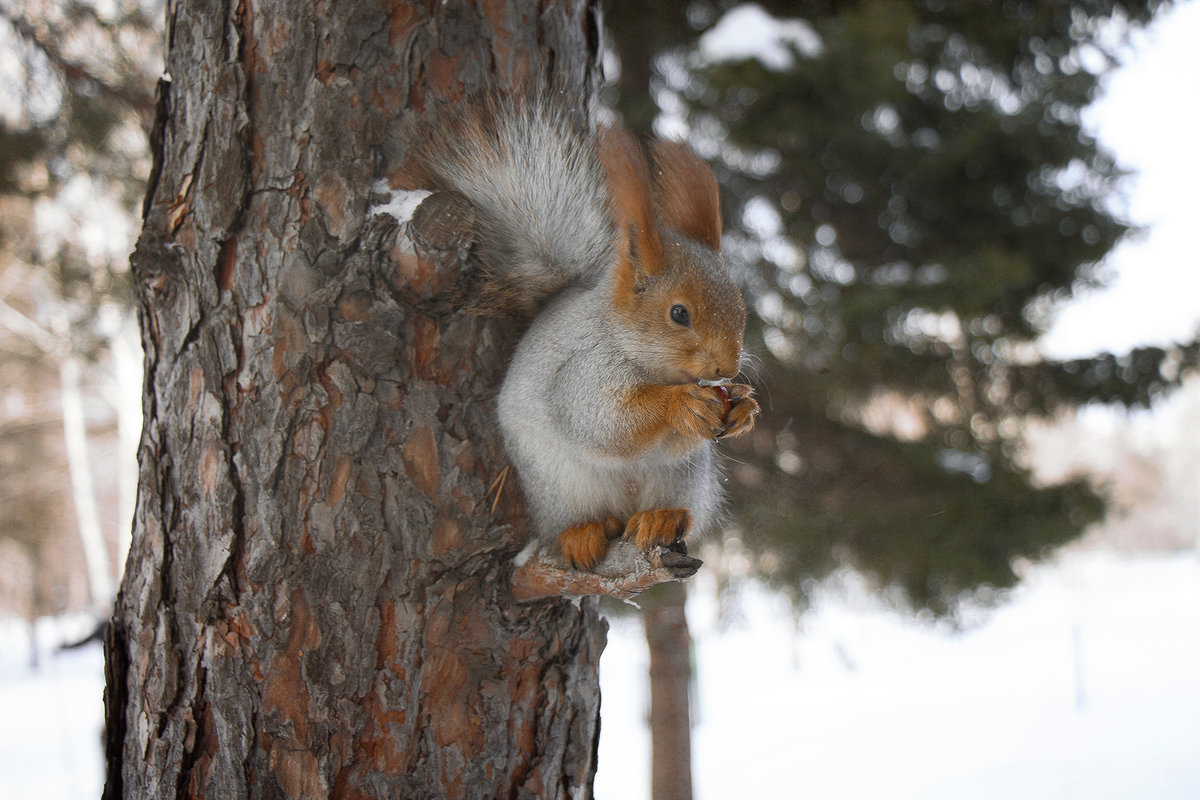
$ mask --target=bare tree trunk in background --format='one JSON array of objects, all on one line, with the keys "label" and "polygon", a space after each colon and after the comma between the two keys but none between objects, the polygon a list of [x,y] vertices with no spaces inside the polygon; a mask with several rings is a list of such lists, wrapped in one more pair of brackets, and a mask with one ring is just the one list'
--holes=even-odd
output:
[{"label": "bare tree trunk in background", "polygon": [[651,772],[652,800],[692,800],[690,688],[691,681],[690,638],[686,615],[686,585],[682,583],[668,583],[655,589],[653,600],[647,602],[643,618],[649,653],[650,691]]},{"label": "bare tree trunk in background", "polygon": [[518,515],[515,481],[509,481],[494,514],[491,488],[504,462],[490,404],[515,334],[512,324],[480,320],[451,307],[456,270],[396,254],[396,222],[369,214],[373,181],[397,175],[405,152],[399,122],[410,113],[431,114],[473,90],[545,77],[583,105],[594,89],[599,10],[591,0],[298,5],[277,1],[223,3],[168,3],[167,81],[161,83],[154,169],[135,257],[146,364],[138,498],[130,559],[106,645],[107,798],[571,798],[591,796],[598,726],[597,664],[606,634],[594,600],[515,603],[507,581],[524,533],[507,524]]},{"label": "bare tree trunk in background", "polygon": [[89,594],[93,613],[107,609],[112,600],[114,583],[109,556],[102,529],[88,452],[86,423],[80,380],[80,365],[76,356],[69,352],[63,355],[60,365],[61,391],[61,406],[65,445],[77,528],[82,545],[88,573]]},{"label": "bare tree trunk in background", "polygon": [[118,524],[117,557],[122,567],[130,548],[132,523],[136,501],[138,480],[136,461],[142,419],[138,400],[140,396],[142,357],[136,320],[132,313],[121,311],[112,321],[110,331],[111,351],[114,369],[105,387],[105,396],[117,415],[119,461],[117,518]]}]

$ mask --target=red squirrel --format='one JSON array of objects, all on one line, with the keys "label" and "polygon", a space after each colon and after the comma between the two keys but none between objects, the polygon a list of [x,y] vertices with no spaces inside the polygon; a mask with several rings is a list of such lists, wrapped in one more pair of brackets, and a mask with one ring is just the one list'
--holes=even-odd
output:
[{"label": "red squirrel", "polygon": [[433,189],[460,194],[474,210],[473,256],[487,277],[486,291],[533,317],[508,366],[497,403],[505,447],[520,480],[536,536],[531,550],[579,569],[591,569],[605,556],[611,541],[622,537],[642,549],[669,545],[712,526],[722,503],[721,479],[714,452],[715,441],[751,431],[760,410],[749,385],[732,382],[742,369],[746,306],[722,259],[719,193],[711,169],[685,145],[664,141],[650,143],[650,161],[627,131],[615,125],[593,131],[550,100],[481,103],[459,113],[440,135],[423,136],[414,147],[418,165]]}]

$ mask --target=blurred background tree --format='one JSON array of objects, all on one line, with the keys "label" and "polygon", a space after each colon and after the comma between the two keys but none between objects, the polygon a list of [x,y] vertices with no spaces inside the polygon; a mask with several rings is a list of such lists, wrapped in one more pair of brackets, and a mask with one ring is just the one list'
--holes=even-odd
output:
[{"label": "blurred background tree", "polygon": [[[724,555],[708,566],[719,578],[731,559],[791,595],[801,608],[820,579],[841,567],[857,570],[894,601],[951,615],[961,597],[1015,584],[1020,561],[1043,557],[1105,515],[1106,501],[1083,477],[1043,486],[1033,476],[1025,442],[1031,420],[1048,419],[1090,402],[1145,406],[1196,367],[1197,342],[1059,363],[1044,359],[1036,344],[1058,306],[1080,288],[1101,283],[1103,257],[1132,230],[1119,213],[1122,170],[1080,122],[1132,30],[1146,23],[1165,2],[925,0],[901,3],[882,0],[671,0],[653,4],[612,3],[607,18],[617,75],[608,98],[632,128],[685,139],[713,165],[723,189],[726,255],[746,286],[751,315],[748,348],[762,357],[756,369],[765,414],[749,441],[729,442],[735,525],[725,534]],[[688,668],[658,645],[687,639],[683,588],[661,587],[645,599],[651,678],[652,787],[655,800],[687,800],[689,793],[686,759]]]},{"label": "blurred background tree", "polygon": [[[125,552],[136,478],[134,452],[140,427],[140,355],[126,258],[136,229],[136,212],[150,167],[146,137],[153,114],[153,81],[161,71],[161,2],[44,2],[0,1],[0,372],[4,377],[0,398],[0,540],[31,567],[2,577],[5,596],[31,616],[107,606],[115,584],[114,564]],[[22,573],[35,578],[23,599],[15,598]]]},{"label": "blurred background tree", "polygon": [[1104,499],[1082,480],[1037,486],[1022,453],[1023,422],[1093,402],[1145,406],[1197,365],[1197,343],[1063,362],[1045,361],[1036,344],[1057,306],[1080,288],[1101,282],[1101,260],[1130,229],[1117,210],[1122,170],[1080,122],[1131,29],[1143,25],[1163,3],[1063,0],[1052,2],[793,0],[740,5],[722,0],[680,0],[647,6],[615,3],[607,18],[619,64],[615,101],[631,126],[686,137],[715,167],[724,190],[727,254],[747,285],[765,414],[753,438],[733,452],[737,530],[758,571],[802,601],[806,586],[840,566],[852,567],[920,607],[946,613],[964,592],[1015,583],[1014,565],[1071,540],[1104,513]]}]

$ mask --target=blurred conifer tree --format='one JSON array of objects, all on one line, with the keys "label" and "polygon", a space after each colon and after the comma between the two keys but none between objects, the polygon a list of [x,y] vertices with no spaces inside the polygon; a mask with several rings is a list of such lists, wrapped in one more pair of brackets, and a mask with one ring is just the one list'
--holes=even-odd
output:
[{"label": "blurred conifer tree", "polygon": [[[120,0],[116,2],[0,0],[0,141],[0,201],[7,211],[0,223],[0,247],[6,270],[20,264],[46,270],[64,299],[79,306],[70,313],[72,324],[87,321],[101,297],[129,304],[126,254],[132,237],[132,213],[140,203],[150,166],[146,135],[154,116],[153,82],[161,72],[162,0]],[[130,227],[125,237],[98,235],[98,229],[118,229]],[[48,225],[44,218],[58,214],[67,221]]]},{"label": "blurred conifer tree", "polygon": [[[102,557],[100,497],[115,482],[122,521],[102,519],[122,550],[136,474],[130,457],[141,421],[136,380],[137,341],[127,257],[150,164],[146,133],[154,116],[154,80],[161,72],[162,0],[63,0],[0,0],[0,537],[15,543],[32,565],[32,616],[78,608],[79,559],[56,557],[67,534],[84,542],[97,599],[107,600],[107,559]],[[88,435],[109,436],[112,416],[117,418],[119,452],[112,455],[96,486],[85,475]],[[101,414],[105,400],[112,414]]]},{"label": "blurred conifer tree", "polygon": [[1057,303],[1100,279],[1098,264],[1130,228],[1113,208],[1123,171],[1080,122],[1130,30],[1148,21],[1162,2],[925,0],[913,4],[866,0],[768,0],[760,5],[791,33],[758,44],[750,56],[722,55],[705,36],[716,28],[749,37],[756,15],[723,0],[674,0],[653,5],[615,3],[606,17],[620,65],[617,105],[633,127],[685,130],[694,148],[713,161],[724,188],[728,257],[742,271],[754,311],[749,346],[760,351],[765,416],[754,437],[734,452],[741,534],[765,574],[801,596],[807,581],[849,564],[923,607],[946,612],[965,590],[1014,584],[1014,564],[1068,542],[1104,513],[1103,499],[1084,481],[1038,486],[1021,458],[1022,420],[1094,402],[1146,406],[1197,364],[1200,348],[1195,342],[1060,363],[1043,360],[1035,344]]}]

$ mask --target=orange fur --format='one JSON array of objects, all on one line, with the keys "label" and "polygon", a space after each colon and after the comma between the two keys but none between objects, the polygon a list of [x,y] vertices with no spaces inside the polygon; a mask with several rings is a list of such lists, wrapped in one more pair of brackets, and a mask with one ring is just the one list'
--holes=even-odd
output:
[{"label": "orange fur", "polygon": [[730,410],[723,421],[724,429],[719,438],[730,438],[739,436],[750,431],[753,427],[760,413],[759,404],[753,399],[751,387],[743,384],[734,384],[728,386],[730,397]]},{"label": "orange fur", "polygon": [[658,509],[634,513],[625,525],[624,538],[633,541],[639,550],[647,550],[657,545],[668,546],[687,535],[692,525],[691,512],[687,509]]},{"label": "orange fur", "polygon": [[659,271],[662,263],[662,244],[654,214],[651,185],[648,166],[640,147],[625,128],[610,125],[601,132],[599,140],[599,154],[608,178],[612,212],[618,229],[618,294],[626,297],[640,289],[647,277]]},{"label": "orange fur", "polygon": [[656,139],[650,146],[656,170],[655,192],[660,220],[665,227],[679,232],[714,251],[719,252],[721,243],[721,227],[720,200],[718,186],[710,167],[683,144]]},{"label": "orange fur", "polygon": [[559,546],[566,560],[576,569],[590,569],[607,554],[609,540],[621,536],[622,528],[621,522],[615,518],[609,518],[603,521],[595,521],[573,525],[560,533],[558,539]]},{"label": "orange fur", "polygon": [[708,388],[694,384],[677,384],[661,385],[647,384],[634,388],[626,398],[626,407],[636,423],[628,438],[628,456],[640,455],[663,445],[675,455],[680,455],[704,441],[713,440],[719,436],[724,428],[722,421],[723,404]]}]

